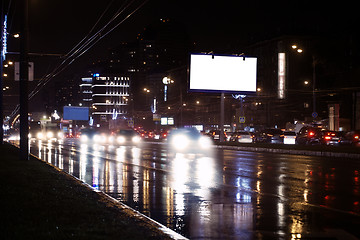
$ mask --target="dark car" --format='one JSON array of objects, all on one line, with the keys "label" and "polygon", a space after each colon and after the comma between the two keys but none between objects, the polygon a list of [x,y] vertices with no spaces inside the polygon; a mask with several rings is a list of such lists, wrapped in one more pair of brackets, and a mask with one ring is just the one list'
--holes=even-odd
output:
[{"label": "dark car", "polygon": [[[220,141],[220,135],[221,131],[219,130],[211,130],[207,135],[211,137],[214,141]],[[224,139],[225,141],[228,137],[226,132],[224,130]]]},{"label": "dark car", "polygon": [[244,131],[240,131],[232,134],[229,141],[233,142],[246,143],[252,143],[253,141],[253,135],[251,133]]},{"label": "dark car", "polygon": [[111,141],[113,144],[126,145],[136,145],[141,143],[141,137],[139,133],[132,129],[121,129],[112,133],[110,142]]},{"label": "dark car", "polygon": [[320,128],[307,126],[301,128],[296,137],[296,142],[297,144],[306,145],[316,145],[321,143],[322,133],[322,129]]},{"label": "dark car", "polygon": [[324,145],[339,145],[340,143],[340,137],[341,137],[339,132],[335,131],[332,131],[325,130],[321,131],[321,136],[320,143]]},{"label": "dark car", "polygon": [[360,130],[355,130],[346,133],[342,133],[340,141],[340,144],[347,145],[360,146]]},{"label": "dark car", "polygon": [[273,143],[282,144],[283,142],[284,136],[284,132],[280,129],[265,129],[255,134],[255,141],[261,143]]}]

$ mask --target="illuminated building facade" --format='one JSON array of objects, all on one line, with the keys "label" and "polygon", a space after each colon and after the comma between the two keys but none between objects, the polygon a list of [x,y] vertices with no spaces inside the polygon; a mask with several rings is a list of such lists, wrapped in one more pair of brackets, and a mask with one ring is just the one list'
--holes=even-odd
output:
[{"label": "illuminated building facade", "polygon": [[337,39],[326,39],[318,37],[282,36],[257,43],[250,46],[244,51],[249,55],[258,57],[257,86],[258,90],[256,96],[248,96],[244,101],[246,119],[253,125],[263,125],[269,127],[285,127],[287,123],[292,123],[298,121],[304,121],[308,123],[315,121],[326,126],[331,124],[331,105],[339,106],[337,110],[340,114],[336,114],[339,122],[334,129],[347,130],[357,128],[356,104],[357,98],[358,81],[353,54],[353,47],[346,38],[340,40],[336,50],[333,46]]},{"label": "illuminated building facade", "polygon": [[83,102],[84,106],[90,107],[91,111],[92,118],[95,124],[108,125],[109,120],[116,120],[126,116],[128,112],[129,91],[130,87],[130,77],[126,76],[101,76],[98,74],[94,74],[93,78],[82,78],[82,82],[80,85],[81,92],[83,97]]}]

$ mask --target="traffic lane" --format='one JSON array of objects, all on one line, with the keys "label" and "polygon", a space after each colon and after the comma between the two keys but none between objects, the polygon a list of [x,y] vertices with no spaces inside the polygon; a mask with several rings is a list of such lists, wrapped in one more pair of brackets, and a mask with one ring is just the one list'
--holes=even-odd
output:
[{"label": "traffic lane", "polygon": [[[82,151],[78,168],[74,163],[77,153],[70,144],[68,155],[62,149],[63,161],[60,157],[50,160],[63,165],[64,169],[73,170],[74,175],[78,169],[80,178],[94,187],[111,194],[142,212],[184,235],[192,238],[205,237],[251,239],[263,236],[277,238],[284,236],[309,232],[324,232],[325,228],[341,227],[351,233],[353,228],[339,225],[345,222],[356,223],[357,216],[336,206],[332,207],[322,203],[325,198],[319,197],[318,189],[322,190],[327,175],[335,179],[344,179],[343,185],[349,186],[349,180],[342,176],[350,176],[349,172],[341,170],[345,162],[352,170],[359,166],[354,162],[343,160],[338,168],[339,162],[321,158],[233,151],[217,151],[217,155],[212,158],[204,155],[191,153],[187,154],[170,152],[159,146],[155,147],[147,146],[138,151],[128,147],[116,148],[116,155],[108,155],[115,150],[106,150],[105,145],[90,151]],[[359,187],[355,183],[354,187],[343,188],[346,193]],[[44,157],[50,156],[49,151],[44,153]],[[329,175],[328,171],[337,172]],[[162,171],[155,171],[158,167]],[[89,152],[85,158],[84,153]]]},{"label": "traffic lane", "polygon": [[[255,214],[257,218],[257,231],[262,232],[276,231],[280,235],[305,232],[317,232],[326,228],[342,228],[359,236],[358,230],[354,227],[354,223],[359,223],[359,165],[358,161],[350,159],[336,159],[287,155],[250,153],[224,150],[224,173],[226,185],[240,188],[251,193],[255,192],[256,205],[254,208],[258,210]],[[316,218],[310,217],[316,214]],[[277,223],[272,225],[268,223]]]}]

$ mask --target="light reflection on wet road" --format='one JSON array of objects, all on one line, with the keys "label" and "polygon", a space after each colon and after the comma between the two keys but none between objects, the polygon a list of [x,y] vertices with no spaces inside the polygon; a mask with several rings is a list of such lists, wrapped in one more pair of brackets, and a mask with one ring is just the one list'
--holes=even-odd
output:
[{"label": "light reflection on wet road", "polygon": [[127,146],[118,147],[81,145],[74,141],[63,144],[31,143],[31,152],[46,161],[66,171],[97,189],[103,191],[187,237],[194,239],[290,239],[293,237],[324,237],[339,234],[352,234],[359,237],[360,211],[360,161],[355,159],[337,159],[292,155],[271,154],[217,149],[206,153],[174,153],[162,145],[145,144],[141,147]]}]

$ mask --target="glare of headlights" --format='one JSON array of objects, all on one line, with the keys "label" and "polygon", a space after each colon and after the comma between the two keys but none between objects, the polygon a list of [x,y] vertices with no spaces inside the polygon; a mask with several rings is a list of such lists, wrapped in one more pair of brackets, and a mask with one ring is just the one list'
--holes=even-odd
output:
[{"label": "glare of headlights", "polygon": [[121,144],[125,143],[126,139],[124,138],[126,137],[120,136],[118,138],[117,136],[117,141],[120,145]]},{"label": "glare of headlights", "polygon": [[111,143],[114,143],[114,136],[109,136],[108,140],[110,144]]},{"label": "glare of headlights", "polygon": [[43,139],[43,135],[42,132],[38,132],[36,136],[38,139]]},{"label": "glare of headlights", "polygon": [[139,136],[135,136],[133,137],[132,138],[132,142],[135,143],[139,143],[141,139]]},{"label": "glare of headlights", "polygon": [[48,139],[50,139],[54,137],[54,136],[53,132],[47,132],[46,136],[47,136]]},{"label": "glare of headlights", "polygon": [[31,133],[29,133],[28,136],[29,139],[31,139]]},{"label": "glare of headlights", "polygon": [[81,135],[80,139],[82,143],[83,142],[87,142],[88,141],[88,137],[85,135]]},{"label": "glare of headlights", "polygon": [[93,141],[97,143],[100,142],[101,138],[98,134],[95,134],[93,137]]},{"label": "glare of headlights", "polygon": [[212,142],[208,137],[202,136],[199,139],[199,144],[202,149],[208,149],[212,146]]},{"label": "glare of headlights", "polygon": [[189,143],[190,145],[190,141],[189,139],[186,135],[180,134],[173,136],[172,143],[173,147],[178,150],[183,150],[188,147]]},{"label": "glare of headlights", "polygon": [[100,135],[100,139],[99,139],[101,143],[106,143],[107,139],[106,135]]},{"label": "glare of headlights", "polygon": [[62,132],[58,132],[57,135],[58,138],[63,138],[64,136]]}]

